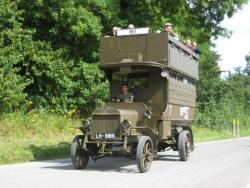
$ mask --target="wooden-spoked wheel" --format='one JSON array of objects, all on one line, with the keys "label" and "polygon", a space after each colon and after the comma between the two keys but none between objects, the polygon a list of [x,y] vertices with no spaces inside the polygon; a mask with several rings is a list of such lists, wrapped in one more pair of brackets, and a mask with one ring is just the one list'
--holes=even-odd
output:
[{"label": "wooden-spoked wheel", "polygon": [[139,142],[137,148],[136,156],[137,164],[138,168],[141,173],[143,173],[147,172],[150,168],[151,164],[153,160],[153,147],[152,140],[147,136],[142,136],[141,138],[140,136]]},{"label": "wooden-spoked wheel", "polygon": [[84,140],[84,136],[82,135],[77,135],[73,140],[71,146],[71,156],[72,162],[75,168],[78,169],[82,169],[86,168],[87,165],[89,160],[89,155],[87,151],[83,147]]},{"label": "wooden-spoked wheel", "polygon": [[192,151],[191,135],[190,134],[186,129],[185,131],[183,131],[179,134],[178,143],[178,149],[179,153],[180,161],[187,161],[189,159],[191,151]]}]

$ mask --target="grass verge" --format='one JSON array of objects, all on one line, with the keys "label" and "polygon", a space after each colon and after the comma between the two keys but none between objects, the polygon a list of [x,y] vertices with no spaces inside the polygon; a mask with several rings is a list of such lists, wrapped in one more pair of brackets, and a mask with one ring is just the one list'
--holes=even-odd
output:
[{"label": "grass verge", "polygon": [[[43,160],[69,157],[69,148],[72,139],[79,131],[71,128],[74,125],[79,124],[79,120],[73,120],[69,118],[59,116],[43,111],[33,111],[27,114],[20,112],[13,113],[0,116],[0,164],[6,164],[20,162],[24,162],[36,160]],[[208,128],[193,126],[193,128],[195,142],[200,142],[223,139],[233,138],[231,130],[212,130]],[[250,136],[250,128],[241,128],[241,136]]]},{"label": "grass verge", "polygon": [[15,113],[2,115],[0,118],[0,164],[14,163],[19,162],[25,162],[35,160],[40,160],[60,158],[69,156],[69,146],[73,136],[78,133],[76,129],[70,128],[74,125],[80,123],[69,118],[55,115],[42,111],[34,111],[27,114],[23,114],[22,112],[17,112]]},{"label": "grass verge", "polygon": [[[199,127],[193,126],[192,128],[194,136],[194,141],[197,142],[203,142],[207,141],[218,140],[234,138],[233,133],[231,129],[219,130],[221,129],[211,129],[203,127]],[[250,136],[250,128],[244,127],[240,129],[240,136],[243,137]]]}]

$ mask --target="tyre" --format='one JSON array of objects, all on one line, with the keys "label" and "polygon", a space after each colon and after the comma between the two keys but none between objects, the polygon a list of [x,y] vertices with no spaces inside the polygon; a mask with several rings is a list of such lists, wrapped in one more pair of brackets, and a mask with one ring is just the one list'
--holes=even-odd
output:
[{"label": "tyre", "polygon": [[83,149],[84,137],[83,135],[77,135],[73,140],[71,146],[70,152],[72,161],[73,164],[76,169],[82,169],[86,168],[87,165],[89,160],[89,155],[86,149]]},{"label": "tyre", "polygon": [[180,161],[187,161],[189,159],[192,147],[191,149],[191,137],[188,131],[184,130],[186,131],[182,131],[179,135],[178,142],[178,149],[179,153]]},{"label": "tyre", "polygon": [[147,136],[142,136],[141,138],[140,136],[139,142],[137,146],[136,156],[137,164],[138,168],[141,173],[143,173],[147,172],[150,168],[151,164],[153,160],[153,144],[151,138]]}]

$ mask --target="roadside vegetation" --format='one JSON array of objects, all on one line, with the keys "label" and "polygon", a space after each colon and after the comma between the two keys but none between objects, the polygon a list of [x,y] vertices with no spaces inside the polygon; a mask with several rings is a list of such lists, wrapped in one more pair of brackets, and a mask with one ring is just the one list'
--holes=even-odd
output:
[{"label": "roadside vegetation", "polygon": [[50,159],[65,157],[69,155],[69,143],[71,142],[73,135],[77,134],[77,131],[71,127],[78,125],[80,122],[71,118],[60,116],[40,110],[41,111],[32,111],[28,113],[19,112],[15,112],[10,114],[3,114],[0,118],[0,164],[10,163],[17,162],[22,162],[35,160]]},{"label": "roadside vegetation", "polygon": [[[27,113],[17,112],[1,115],[0,120],[0,164],[5,164],[38,160],[44,160],[69,157],[69,150],[72,139],[79,131],[71,127],[79,125],[80,119],[76,119],[69,117],[54,114],[43,110],[33,111]],[[193,125],[194,137],[196,143],[200,142],[223,139],[233,138],[232,131],[232,125],[228,125],[228,127],[224,129],[212,129],[203,126]],[[250,126],[246,127],[241,127],[241,136],[250,136]]]},{"label": "roadside vegetation", "polygon": [[[233,136],[233,130],[232,125],[230,125],[226,128],[222,129],[213,129],[205,127],[199,126],[200,127],[195,126],[191,127],[193,128],[195,144],[196,143],[208,141],[218,140],[235,138],[237,138]],[[240,128],[240,137],[249,137],[250,135],[250,127],[242,126]]]},{"label": "roadside vegetation", "polygon": [[202,53],[200,57],[200,79],[197,84],[197,109],[194,123],[195,140],[200,141],[229,138],[233,119],[238,119],[242,128],[241,136],[250,136],[250,54],[246,56],[247,66],[236,68],[234,72],[229,72],[225,78],[221,78],[221,71],[218,65],[219,55],[214,51],[212,39],[222,36],[226,37],[230,36],[230,32],[220,26],[221,21],[227,16],[231,18],[248,0],[229,1],[225,0],[218,1],[204,0],[180,0],[176,1],[168,0],[102,0],[98,1],[82,0],[54,0],[50,1],[40,0],[29,1],[25,0],[0,0],[0,141],[0,164],[12,162],[48,159],[67,156],[69,143],[75,130],[69,128],[83,118],[88,116],[93,109],[105,103],[109,97],[107,79],[102,71],[98,69],[99,55],[99,39],[106,34],[110,34],[113,26],[125,28],[131,23],[138,27],[150,27],[156,30],[161,29],[166,22],[171,22],[174,26],[174,31],[179,34],[180,40],[189,39],[198,43]]}]

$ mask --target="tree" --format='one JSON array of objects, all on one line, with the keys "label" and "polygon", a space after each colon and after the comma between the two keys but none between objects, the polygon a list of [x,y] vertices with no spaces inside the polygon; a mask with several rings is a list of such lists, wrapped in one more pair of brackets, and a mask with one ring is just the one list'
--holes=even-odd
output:
[{"label": "tree", "polygon": [[26,93],[22,92],[30,81],[25,79],[18,74],[19,69],[16,67],[19,62],[22,58],[20,53],[20,43],[24,40],[29,36],[29,32],[25,32],[20,28],[20,24],[16,21],[16,17],[20,16],[18,11],[17,13],[15,9],[15,4],[3,1],[0,1],[0,14],[1,18],[0,23],[0,87],[0,108],[1,112],[5,111],[6,112],[12,111],[20,106],[20,104],[25,102]]},{"label": "tree", "polygon": [[[13,109],[29,100],[33,102],[32,107],[51,109],[63,113],[76,109],[87,115],[97,106],[107,99],[108,92],[106,79],[102,71],[98,70],[99,52],[99,41],[103,34],[110,33],[113,26],[127,27],[130,22],[138,26],[149,26],[156,30],[162,28],[165,22],[173,22],[175,31],[180,34],[181,39],[189,38],[199,43],[202,50],[200,61],[200,80],[197,86],[198,95],[197,101],[200,114],[209,114],[210,119],[215,119],[218,107],[226,87],[224,82],[220,78],[220,72],[217,63],[219,56],[211,47],[213,46],[211,39],[226,34],[225,29],[220,27],[220,23],[227,14],[230,18],[247,0],[222,1],[218,2],[207,0],[178,0],[174,1],[168,0],[97,0],[1,0],[0,5],[0,42],[1,46],[0,53],[0,83],[6,85],[0,95],[0,102]],[[4,101],[7,95],[11,97],[7,101],[13,101],[8,104]]]},{"label": "tree", "polygon": [[247,63],[246,66],[245,70],[244,71],[249,77],[250,73],[250,51],[248,56],[247,54],[245,58],[245,59]]},{"label": "tree", "polygon": [[104,76],[98,68],[96,64],[90,65],[71,56],[70,60],[67,48],[56,48],[52,45],[53,41],[47,41],[43,38],[37,38],[36,28],[28,27],[23,27],[25,22],[23,10],[19,9],[16,3],[7,1],[1,1],[0,7],[6,7],[1,9],[0,15],[3,19],[0,23],[0,27],[1,31],[0,36],[1,45],[0,54],[0,74],[1,92],[0,97],[2,110],[5,111],[13,110],[23,104],[27,101],[32,101],[32,107],[53,109],[57,112],[64,113],[68,111],[78,109],[82,111],[84,115],[88,115],[90,111],[101,103],[101,101],[105,100],[107,95],[107,84]]},{"label": "tree", "polygon": [[36,40],[43,40],[51,43],[53,48],[56,49],[63,48],[65,52],[65,57],[71,59],[82,60],[89,63],[96,63],[98,59],[99,40],[102,35],[102,30],[108,26],[110,30],[110,21],[114,16],[112,6],[109,0],[94,1],[84,0],[54,0],[50,1],[46,0],[18,0],[18,8],[22,10],[23,24],[24,28],[30,28],[35,29],[34,38]]},{"label": "tree", "polygon": [[246,74],[245,81],[245,87],[247,92],[246,93],[246,105],[250,115],[250,51],[249,53],[246,57],[246,59],[245,57],[247,63],[246,66],[246,67],[243,72]]}]

